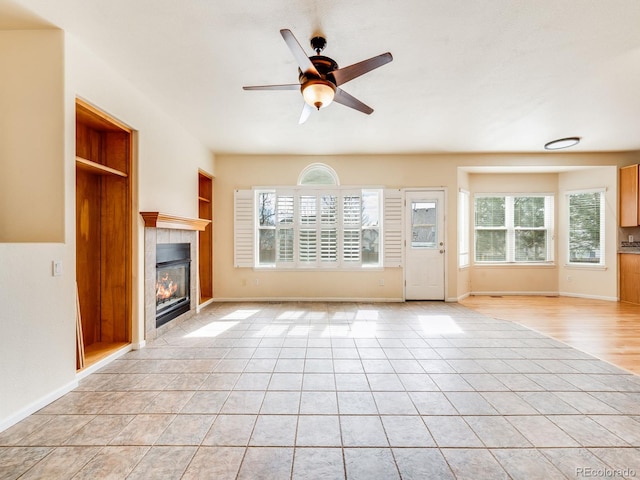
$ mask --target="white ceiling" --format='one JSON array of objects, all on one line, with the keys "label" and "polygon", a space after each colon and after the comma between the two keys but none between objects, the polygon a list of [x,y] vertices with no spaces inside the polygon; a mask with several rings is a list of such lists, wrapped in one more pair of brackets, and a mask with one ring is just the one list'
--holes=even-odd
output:
[{"label": "white ceiling", "polygon": [[[383,0],[77,0],[0,0],[0,28],[32,26],[34,21],[25,8],[75,36],[124,75],[215,152],[303,154],[461,152],[541,152],[546,141],[567,136],[582,136],[583,142],[569,151],[603,151],[640,150],[640,0]],[[322,32],[329,42],[323,53],[345,66],[390,50],[394,61],[343,86],[344,90],[375,109],[370,117],[336,103],[312,115],[304,125],[298,125],[303,100],[296,91],[243,91],[241,86],[297,82],[297,65],[278,31],[289,27],[310,56],[309,37]]]}]

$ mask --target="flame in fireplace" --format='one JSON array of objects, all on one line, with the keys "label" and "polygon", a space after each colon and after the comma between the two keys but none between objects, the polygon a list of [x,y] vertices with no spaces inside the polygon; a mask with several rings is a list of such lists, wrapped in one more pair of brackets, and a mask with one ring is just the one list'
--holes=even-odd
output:
[{"label": "flame in fireplace", "polygon": [[156,282],[156,301],[159,302],[170,298],[174,295],[178,288],[178,283],[173,281],[170,277],[168,272],[164,272],[160,280]]}]

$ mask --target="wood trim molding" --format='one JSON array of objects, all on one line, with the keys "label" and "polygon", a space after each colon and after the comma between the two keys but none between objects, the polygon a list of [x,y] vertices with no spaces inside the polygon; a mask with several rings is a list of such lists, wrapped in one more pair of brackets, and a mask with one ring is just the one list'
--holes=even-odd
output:
[{"label": "wood trim molding", "polygon": [[157,212],[139,212],[145,221],[145,227],[189,230],[204,231],[206,227],[212,221],[205,219],[196,219],[178,216]]}]

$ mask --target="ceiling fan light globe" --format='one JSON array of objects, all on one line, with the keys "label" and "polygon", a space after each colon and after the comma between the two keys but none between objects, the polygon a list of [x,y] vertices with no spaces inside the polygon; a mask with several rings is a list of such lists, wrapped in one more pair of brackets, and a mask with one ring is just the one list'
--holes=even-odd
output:
[{"label": "ceiling fan light globe", "polygon": [[316,81],[310,81],[303,85],[302,90],[302,94],[304,99],[307,104],[317,109],[323,108],[329,105],[333,100],[335,93],[335,87],[326,81],[320,80]]}]

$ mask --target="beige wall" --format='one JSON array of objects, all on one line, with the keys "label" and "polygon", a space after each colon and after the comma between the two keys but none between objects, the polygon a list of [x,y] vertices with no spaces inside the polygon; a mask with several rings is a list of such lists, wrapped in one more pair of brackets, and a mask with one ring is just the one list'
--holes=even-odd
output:
[{"label": "beige wall", "polygon": [[599,188],[605,188],[605,267],[573,266],[567,266],[567,249],[568,239],[566,230],[559,230],[558,235],[558,289],[560,294],[570,296],[583,296],[611,300],[616,300],[620,297],[618,293],[617,254],[618,242],[626,239],[617,240],[618,208],[617,193],[618,169],[611,167],[603,167],[559,174],[559,195],[561,200],[558,215],[558,222],[565,222],[568,217],[567,203],[564,199],[567,192],[572,191]]},{"label": "beige wall", "polygon": [[62,169],[64,144],[63,129],[64,110],[62,96],[64,77],[62,58],[63,54],[63,35],[61,31],[47,30],[32,30],[28,31],[0,31],[0,63],[2,72],[0,76],[0,242],[64,242],[64,178]]},{"label": "beige wall", "polygon": [[[552,294],[557,293],[558,283],[558,271],[557,266],[515,266],[511,265],[503,266],[474,264],[470,271],[470,282],[471,292],[475,294],[501,294],[505,293],[520,294]],[[472,206],[474,194],[481,193],[547,193],[556,196],[555,211],[557,213],[558,203],[557,191],[558,187],[558,173],[536,174],[492,174],[471,174],[469,182]],[[471,257],[473,260],[474,250],[473,241],[471,241]],[[557,260],[557,242],[555,242],[554,256]],[[469,228],[473,229],[473,218]],[[473,206],[470,211],[473,216]]]},{"label": "beige wall", "polygon": [[[490,166],[505,169],[515,167],[546,167],[557,170],[558,166],[587,167],[610,165],[615,167],[638,161],[638,153],[568,154],[499,154],[339,156],[289,156],[221,155],[216,156],[215,229],[215,298],[220,299],[318,298],[351,299],[401,299],[403,295],[403,273],[399,268],[337,275],[333,272],[269,272],[233,267],[233,190],[260,186],[278,186],[295,185],[300,172],[310,163],[323,162],[336,170],[342,185],[377,186],[398,188],[443,187],[447,193],[447,256],[446,299],[455,300],[472,293],[514,293],[557,294],[560,290],[559,243],[561,238],[556,238],[555,251],[556,264],[552,266],[484,267],[473,265],[465,269],[458,269],[457,246],[457,193],[461,187],[473,192],[548,192],[556,195],[556,221],[559,221],[560,189],[560,173],[513,174],[487,174],[467,173],[471,169]],[[571,290],[574,295],[592,296],[594,290],[599,290],[602,297],[610,298],[610,278],[595,276],[592,283],[578,284]],[[564,181],[587,187],[589,174],[578,171],[564,174]],[[615,201],[617,187],[614,180],[609,191]],[[607,225],[607,232],[616,221],[612,217]],[[613,235],[612,245],[616,244],[614,228],[608,235]],[[607,288],[597,287],[601,282],[606,282]],[[616,276],[615,261],[610,266]],[[616,172],[615,168],[606,171]]]}]

